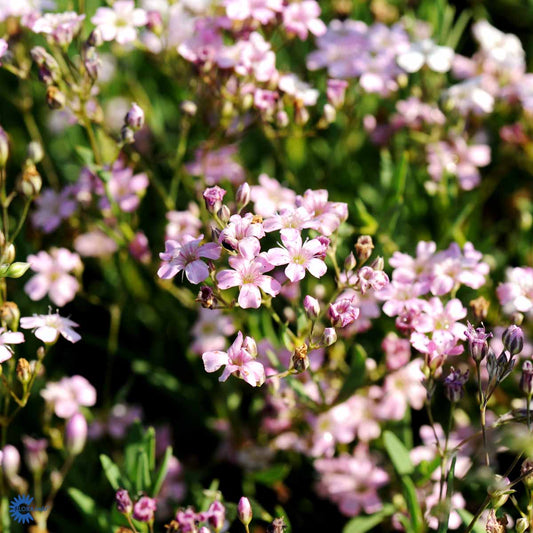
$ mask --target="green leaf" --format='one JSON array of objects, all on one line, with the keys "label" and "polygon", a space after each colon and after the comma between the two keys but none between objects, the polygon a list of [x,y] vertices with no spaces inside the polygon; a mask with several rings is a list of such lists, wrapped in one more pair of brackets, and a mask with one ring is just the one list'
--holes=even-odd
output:
[{"label": "green leaf", "polygon": [[415,485],[409,476],[402,476],[402,482],[404,498],[405,498],[408,510],[410,515],[412,528],[416,532],[422,531],[423,517],[422,511],[419,503],[419,499],[417,495]]},{"label": "green leaf", "polygon": [[152,472],[155,468],[155,458],[156,436],[154,427],[150,426],[146,431],[145,436],[145,448],[149,462],[149,468]]},{"label": "green leaf", "polygon": [[446,482],[446,499],[444,509],[444,513],[442,517],[439,521],[439,526],[438,533],[446,533],[448,530],[448,526],[451,507],[451,499],[453,494],[454,488],[454,473],[457,456],[454,456],[451,463]]},{"label": "green leaf", "polygon": [[269,486],[271,486],[277,482],[281,481],[288,475],[290,471],[290,467],[286,464],[277,464],[263,471],[255,472],[251,474],[253,479],[257,482]]},{"label": "green leaf", "polygon": [[367,355],[364,349],[360,344],[356,344],[353,349],[350,370],[334,403],[341,403],[351,397],[358,388],[364,383],[366,366],[365,365]]},{"label": "green leaf", "polygon": [[370,516],[359,516],[350,520],[345,526],[341,533],[364,533],[369,531],[383,522],[386,518],[394,513],[395,509],[394,505],[385,505],[382,510]]},{"label": "green leaf", "polygon": [[110,517],[108,512],[98,506],[94,500],[81,491],[75,488],[69,488],[68,493],[69,495],[89,522],[94,522],[98,526],[97,530],[104,531],[110,531]]},{"label": "green leaf", "polygon": [[118,466],[105,454],[100,454],[100,460],[101,464],[107,479],[112,487],[115,491],[125,486],[123,482],[122,475]]},{"label": "green leaf", "polygon": [[150,493],[153,498],[157,496],[166,477],[168,469],[170,459],[172,455],[173,450],[171,446],[168,446],[165,451],[162,462],[158,470],[153,483]]},{"label": "green leaf", "polygon": [[92,166],[94,163],[94,158],[92,150],[84,146],[77,146],[76,145],[75,150],[81,161],[85,166]]},{"label": "green leaf", "polygon": [[379,225],[377,220],[369,213],[361,199],[357,198],[354,201],[354,205],[355,209],[354,212],[356,221],[358,228],[357,228],[360,233],[365,234],[374,235],[377,230]]},{"label": "green leaf", "polygon": [[417,481],[421,482],[425,482],[429,480],[434,471],[438,468],[441,463],[441,457],[436,457],[431,461],[422,460],[416,467],[416,472],[421,478],[419,481],[417,477]]},{"label": "green leaf", "polygon": [[150,473],[149,464],[149,459],[145,449],[140,449],[137,456],[138,458],[138,464],[136,474],[135,483],[136,489],[138,492],[147,490],[151,485]]},{"label": "green leaf", "polygon": [[407,152],[403,152],[401,160],[396,166],[394,171],[392,183],[393,200],[393,204],[395,204],[402,201],[405,188],[408,169],[408,159]]},{"label": "green leaf", "polygon": [[410,458],[409,453],[400,439],[396,435],[389,431],[385,431],[383,435],[383,439],[386,450],[392,462],[397,473],[401,476],[406,475],[410,475],[414,472],[414,468]]}]

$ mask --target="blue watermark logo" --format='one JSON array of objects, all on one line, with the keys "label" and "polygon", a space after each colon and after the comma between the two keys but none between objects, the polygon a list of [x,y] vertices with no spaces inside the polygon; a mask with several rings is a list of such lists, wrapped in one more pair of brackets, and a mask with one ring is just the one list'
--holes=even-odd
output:
[{"label": "blue watermark logo", "polygon": [[12,518],[17,522],[23,524],[28,523],[34,519],[31,513],[35,511],[44,511],[48,508],[45,506],[37,508],[32,505],[34,499],[29,495],[19,495],[10,501],[9,511]]}]

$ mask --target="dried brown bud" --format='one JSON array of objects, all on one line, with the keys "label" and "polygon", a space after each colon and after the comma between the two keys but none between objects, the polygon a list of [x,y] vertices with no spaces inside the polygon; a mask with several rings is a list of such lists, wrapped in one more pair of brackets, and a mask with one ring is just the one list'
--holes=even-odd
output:
[{"label": "dried brown bud", "polygon": [[482,296],[477,298],[470,301],[469,304],[471,310],[477,322],[481,322],[486,319],[489,310],[490,302]]},{"label": "dried brown bud", "polygon": [[13,331],[17,330],[20,317],[20,311],[16,303],[7,301],[0,306],[0,321],[7,326],[7,328]]},{"label": "dried brown bud", "polygon": [[217,300],[211,287],[207,286],[202,286],[195,301],[201,304],[202,308],[212,309],[216,306]]},{"label": "dried brown bud", "polygon": [[307,344],[304,344],[296,347],[291,359],[292,367],[297,373],[301,373],[305,371],[309,366],[309,359],[307,355],[308,351],[308,347]]},{"label": "dried brown bud", "polygon": [[47,104],[50,109],[58,110],[64,108],[66,102],[66,98],[64,94],[55,86],[52,85],[47,88],[46,98]]},{"label": "dried brown bud", "polygon": [[20,194],[28,198],[32,198],[38,195],[42,186],[42,179],[38,171],[33,163],[31,161],[25,165],[21,178],[17,184],[17,189]]},{"label": "dried brown bud", "polygon": [[267,533],[284,533],[286,530],[286,525],[283,518],[281,517],[277,517],[267,528]]},{"label": "dried brown bud", "polygon": [[367,261],[372,254],[374,247],[373,241],[371,236],[367,235],[364,235],[359,237],[355,245],[355,249],[357,258],[361,264]]},{"label": "dried brown bud", "polygon": [[20,358],[17,363],[16,370],[17,379],[24,384],[28,383],[31,377],[31,368],[29,362],[24,358]]}]

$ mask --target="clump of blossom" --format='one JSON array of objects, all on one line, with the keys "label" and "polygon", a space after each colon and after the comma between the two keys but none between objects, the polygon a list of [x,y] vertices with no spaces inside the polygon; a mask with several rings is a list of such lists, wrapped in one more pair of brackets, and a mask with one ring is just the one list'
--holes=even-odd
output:
[{"label": "clump of blossom", "polygon": [[59,227],[62,221],[70,217],[75,211],[77,207],[77,203],[73,196],[75,195],[72,187],[65,187],[61,192],[57,193],[52,189],[44,189],[35,201],[37,208],[31,217],[32,223],[36,228],[40,229],[46,233],[50,233]]},{"label": "clump of blossom", "polygon": [[235,340],[227,352],[219,351],[213,351],[205,352],[202,356],[206,372],[214,372],[225,366],[223,373],[218,380],[222,382],[227,380],[232,374],[248,383],[252,386],[261,386],[265,380],[265,370],[262,364],[256,360],[257,348],[255,341],[250,337],[246,337],[239,331]]},{"label": "clump of blossom", "polygon": [[226,15],[230,20],[239,21],[243,21],[247,19],[252,19],[264,25],[274,20],[277,14],[283,10],[283,0],[225,0],[223,3],[226,9]]},{"label": "clump of blossom", "polygon": [[234,159],[239,148],[235,145],[229,145],[216,150],[210,150],[202,148],[196,151],[194,161],[186,165],[186,169],[191,175],[198,176],[203,176],[206,185],[211,186],[215,185],[224,180],[228,180],[233,184],[239,184],[243,182],[245,178],[243,167]]},{"label": "clump of blossom", "polygon": [[192,329],[192,334],[194,338],[191,349],[194,353],[201,354],[208,351],[212,351],[223,350],[227,345],[227,338],[235,332],[235,326],[231,317],[223,314],[221,310],[217,309],[205,309],[200,309],[198,318]]},{"label": "clump of blossom", "polygon": [[450,87],[444,92],[443,97],[447,104],[459,112],[462,116],[466,116],[470,113],[477,115],[490,114],[494,108],[495,99],[493,95],[494,89],[487,81],[487,77],[479,77],[471,78]]},{"label": "clump of blossom", "polygon": [[338,229],[341,223],[345,221],[348,217],[348,207],[346,203],[342,202],[331,202],[328,198],[328,192],[325,190],[315,190],[307,189],[303,195],[296,196],[296,206],[305,208],[311,216],[312,224],[310,227],[318,231],[325,236],[329,236]]},{"label": "clump of blossom", "polygon": [[74,299],[75,295],[79,289],[79,283],[75,276],[70,275],[71,272],[78,272],[82,270],[82,265],[79,255],[64,248],[52,248],[49,253],[41,251],[36,255],[31,255],[27,257],[33,271],[37,273],[26,283],[24,290],[33,301],[42,299],[47,293],[53,303],[61,307]]},{"label": "clump of blossom", "polygon": [[504,310],[508,315],[518,311],[530,315],[533,313],[533,268],[529,267],[518,267],[506,269],[505,282],[500,284],[496,290],[498,298]]},{"label": "clump of blossom", "polygon": [[137,28],[147,25],[148,20],[147,15],[143,9],[135,8],[135,2],[132,0],[118,0],[114,3],[112,8],[106,7],[99,7],[96,12],[91,21],[96,27],[101,36],[104,41],[115,41],[122,45],[128,44],[134,42],[137,37]]},{"label": "clump of blossom", "polygon": [[[140,203],[141,198],[149,184],[148,176],[145,173],[133,174],[133,168],[125,166],[124,161],[118,160],[111,166],[111,176],[107,184],[107,188],[110,196],[123,212],[132,212],[136,210]],[[104,209],[109,207],[109,201],[107,197],[101,197],[100,207]]]},{"label": "clump of blossom", "polygon": [[380,510],[382,506],[382,502],[377,491],[387,483],[389,478],[385,470],[379,467],[366,446],[359,444],[351,455],[345,453],[335,458],[316,460],[314,464],[320,476],[317,486],[317,491],[322,497],[330,499],[338,505],[340,511],[347,516],[356,516],[363,511],[369,515]]},{"label": "clump of blossom", "polygon": [[80,410],[82,406],[89,407],[95,405],[96,401],[96,389],[91,385],[87,379],[76,374],[75,376],[62,378],[59,382],[49,382],[41,392],[41,396],[43,397],[47,404],[55,413],[60,418],[68,419]]},{"label": "clump of blossom", "polygon": [[450,47],[440,46],[436,45],[431,39],[425,39],[411,44],[409,49],[399,55],[397,59],[398,65],[404,70],[409,73],[418,72],[425,64],[433,71],[443,73],[448,72],[451,68],[454,55],[454,51]]},{"label": "clump of blossom", "polygon": [[200,283],[206,279],[209,275],[209,268],[200,258],[205,258],[215,260],[219,258],[221,253],[221,247],[215,243],[200,244],[203,239],[203,235],[196,239],[190,238],[182,244],[176,241],[168,240],[165,243],[165,252],[160,253],[162,264],[158,271],[158,276],[163,279],[170,279],[180,272],[184,272],[189,282],[196,284]]},{"label": "clump of blossom", "polygon": [[128,429],[134,422],[143,420],[143,412],[141,407],[133,405],[129,405],[122,403],[116,403],[111,409],[105,418],[98,418],[92,422],[89,428],[89,434],[91,439],[98,439],[107,434],[114,439],[124,439]]},{"label": "clump of blossom", "polygon": [[74,241],[74,249],[83,257],[108,257],[114,254],[117,250],[118,246],[115,240],[108,236],[102,230],[94,230],[77,236]]},{"label": "clump of blossom", "polygon": [[460,187],[464,190],[471,190],[480,184],[481,178],[479,168],[486,166],[490,163],[491,159],[490,146],[483,144],[478,144],[468,145],[463,137],[457,137],[447,142],[443,141],[433,144],[427,146],[428,171],[433,181],[440,182],[445,173],[457,177]]},{"label": "clump of blossom", "polygon": [[30,317],[22,317],[20,320],[20,327],[24,329],[32,329],[36,337],[47,344],[51,344],[55,343],[60,335],[70,342],[74,343],[79,341],[81,337],[73,328],[79,325],[68,318],[62,317],[57,313],[50,313],[47,315],[39,315],[35,314]]},{"label": "clump of blossom", "polygon": [[167,223],[165,233],[165,240],[171,240],[176,241],[182,244],[186,241],[189,236],[195,238],[199,236],[202,225],[200,218],[200,210],[197,204],[191,202],[189,205],[187,210],[181,211],[170,211],[166,213]]},{"label": "clump of blossom", "polygon": [[260,219],[251,213],[247,213],[243,216],[237,214],[231,216],[228,223],[221,233],[219,241],[223,245],[231,247],[232,249],[237,250],[240,242],[247,238],[254,237],[261,240],[265,235],[265,228]]},{"label": "clump of blossom", "polygon": [[427,125],[443,125],[446,121],[446,117],[442,111],[435,105],[429,104],[422,101],[415,97],[410,97],[405,100],[401,100],[396,103],[396,107],[397,113],[390,119],[395,128],[407,127],[413,130],[420,130]]},{"label": "clump of blossom", "polygon": [[31,27],[33,32],[48,35],[60,46],[66,46],[71,43],[73,39],[79,32],[85,15],[70,11],[60,13],[46,13],[36,20]]},{"label": "clump of blossom", "polygon": [[24,336],[21,332],[17,332],[7,331],[3,326],[0,330],[0,363],[4,362],[11,358],[13,354],[13,349],[10,345],[23,343],[25,341]]},{"label": "clump of blossom", "polygon": [[283,26],[288,33],[297,35],[299,39],[306,40],[309,33],[318,37],[326,33],[327,27],[320,18],[321,10],[319,4],[314,0],[304,0],[301,2],[292,3],[285,7],[283,11]]},{"label": "clump of blossom", "polygon": [[279,211],[286,209],[294,209],[296,201],[296,193],[291,189],[282,186],[276,179],[272,178],[265,174],[261,174],[258,178],[259,184],[251,187],[251,199],[254,204],[254,212],[263,217],[269,217],[273,216]]}]

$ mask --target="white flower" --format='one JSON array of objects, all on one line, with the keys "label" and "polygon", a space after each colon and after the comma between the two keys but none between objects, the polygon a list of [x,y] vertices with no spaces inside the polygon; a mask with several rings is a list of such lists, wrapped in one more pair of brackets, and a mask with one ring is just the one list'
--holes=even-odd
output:
[{"label": "white flower", "polygon": [[424,39],[424,40],[411,44],[410,48],[405,52],[401,54],[397,57],[397,63],[402,69],[409,73],[413,73],[419,71],[425,64],[433,71],[444,73],[450,70],[454,56],[454,52],[452,48],[437,45],[430,39]]},{"label": "white flower", "polygon": [[57,313],[53,314],[49,313],[48,315],[34,315],[31,317],[23,317],[20,321],[20,327],[24,329],[33,329],[36,337],[45,343],[51,344],[56,342],[60,334],[67,340],[73,343],[80,341],[81,337],[73,328],[79,325],[68,318],[62,317]]},{"label": "white flower", "polygon": [[104,41],[109,41],[116,40],[116,42],[123,45],[135,41],[137,34],[136,27],[145,26],[148,21],[146,12],[142,9],[136,8],[133,0],[119,0],[114,3],[113,8],[102,7],[98,8],[91,20],[98,28]]},{"label": "white flower", "polygon": [[13,353],[13,349],[8,345],[14,344],[18,344],[23,343],[25,339],[23,334],[19,332],[14,332],[8,331],[4,328],[0,328],[0,363],[4,362],[11,358]]}]

